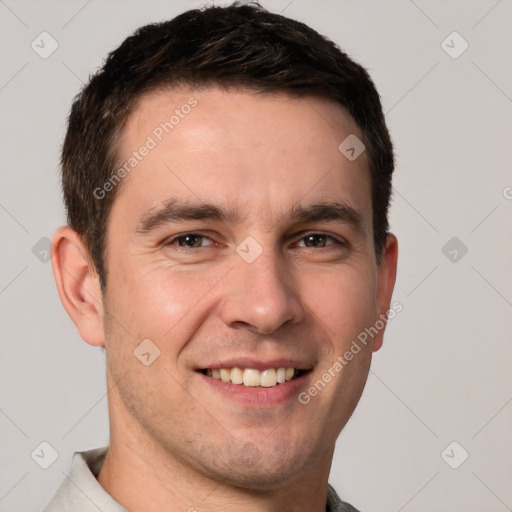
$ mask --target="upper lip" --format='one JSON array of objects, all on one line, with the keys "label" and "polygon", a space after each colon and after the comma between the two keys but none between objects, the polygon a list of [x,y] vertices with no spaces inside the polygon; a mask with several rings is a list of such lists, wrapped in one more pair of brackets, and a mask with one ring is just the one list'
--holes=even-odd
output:
[{"label": "upper lip", "polygon": [[231,368],[248,368],[262,370],[273,368],[278,368],[282,367],[287,368],[293,368],[303,370],[309,370],[314,366],[309,363],[288,357],[284,357],[268,359],[258,358],[247,356],[245,357],[236,357],[224,359],[218,361],[212,362],[198,368],[197,370]]}]

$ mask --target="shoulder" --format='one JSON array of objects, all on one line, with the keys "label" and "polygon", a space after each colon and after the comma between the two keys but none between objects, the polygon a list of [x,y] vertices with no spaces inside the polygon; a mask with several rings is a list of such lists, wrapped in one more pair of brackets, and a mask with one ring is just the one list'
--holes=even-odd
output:
[{"label": "shoulder", "polygon": [[327,494],[327,503],[326,512],[359,512],[358,510],[348,503],[342,501],[332,486],[328,483]]}]

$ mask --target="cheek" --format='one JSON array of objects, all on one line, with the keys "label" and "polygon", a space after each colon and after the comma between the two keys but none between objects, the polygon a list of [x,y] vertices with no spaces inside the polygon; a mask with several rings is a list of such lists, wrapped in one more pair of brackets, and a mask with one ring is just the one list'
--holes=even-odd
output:
[{"label": "cheek", "polygon": [[[325,355],[318,371],[317,380],[312,383],[313,393],[317,393],[316,406],[319,417],[323,409],[331,411],[330,421],[324,428],[326,435],[336,438],[350,417],[358,402],[366,383],[372,356],[371,340],[362,344],[358,338],[364,330],[373,324],[376,316],[375,280],[369,270],[366,276],[357,269],[346,266],[333,275],[315,279],[317,293],[311,294],[308,304],[316,317],[329,328],[329,347],[323,350]],[[326,383],[324,388],[322,382]]]},{"label": "cheek", "polygon": [[[206,319],[212,306],[212,300],[216,285],[222,279],[223,273],[221,269],[200,271],[189,269],[176,269],[165,262],[156,262],[149,267],[141,265],[119,266],[112,276],[112,291],[116,298],[116,311],[126,324],[127,330],[143,339],[148,338],[158,341],[160,350],[179,351],[193,333],[192,331]],[[171,348],[169,340],[173,341]]]},{"label": "cheek", "polygon": [[305,302],[318,318],[328,327],[337,351],[341,350],[346,344],[351,342],[360,332],[373,323],[376,316],[376,279],[370,269],[358,268],[345,265],[336,270],[331,269],[326,273],[313,275],[303,279],[303,295]]}]

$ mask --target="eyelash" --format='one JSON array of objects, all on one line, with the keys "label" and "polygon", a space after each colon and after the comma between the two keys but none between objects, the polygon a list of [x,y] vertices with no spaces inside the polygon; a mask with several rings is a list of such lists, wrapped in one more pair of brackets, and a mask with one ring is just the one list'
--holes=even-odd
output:
[{"label": "eyelash", "polygon": [[[177,249],[189,250],[192,248],[184,246],[179,246],[176,242],[181,239],[183,239],[189,236],[199,237],[210,240],[212,243],[207,246],[217,245],[210,237],[202,233],[198,232],[186,232],[177,235],[167,240],[162,243],[166,246],[171,246],[176,245]],[[198,248],[204,248],[203,246]]]},{"label": "eyelash", "polygon": [[[300,241],[304,241],[307,237],[312,236],[321,236],[335,243],[328,244],[326,247],[334,246],[337,245],[342,247],[346,247],[348,245],[346,241],[341,238],[328,233],[315,231],[311,231],[309,232],[301,233]],[[320,248],[325,248],[324,246]],[[303,246],[306,247],[308,246]]]},{"label": "eyelash", "polygon": [[[208,236],[200,232],[188,232],[179,234],[165,241],[163,246],[175,246],[182,250],[198,249],[218,245]],[[331,247],[337,245],[343,247],[347,247],[348,243],[343,239],[330,234],[318,231],[302,232],[299,242],[303,242],[308,236],[322,236],[334,243],[329,243],[325,246],[321,248]],[[210,240],[212,242],[206,246],[201,246],[196,248],[183,246],[179,246],[176,242],[180,239],[186,238],[188,236],[192,236],[199,237]],[[308,247],[304,245],[300,247]],[[314,248],[313,246],[308,248]]]}]

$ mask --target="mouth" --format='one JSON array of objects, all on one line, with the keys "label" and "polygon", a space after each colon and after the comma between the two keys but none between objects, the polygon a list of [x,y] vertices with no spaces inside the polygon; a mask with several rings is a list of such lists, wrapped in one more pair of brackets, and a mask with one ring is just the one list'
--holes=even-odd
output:
[{"label": "mouth", "polygon": [[254,368],[246,368],[234,367],[232,368],[205,368],[198,371],[207,377],[227,383],[250,388],[272,388],[298,379],[307,374],[311,370],[286,367],[268,368],[261,370]]}]

